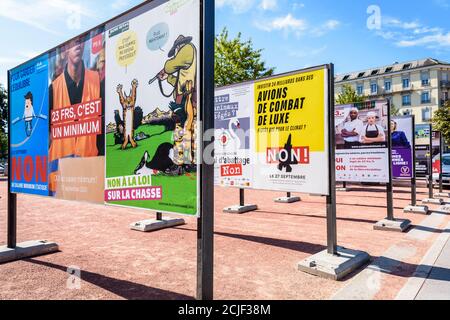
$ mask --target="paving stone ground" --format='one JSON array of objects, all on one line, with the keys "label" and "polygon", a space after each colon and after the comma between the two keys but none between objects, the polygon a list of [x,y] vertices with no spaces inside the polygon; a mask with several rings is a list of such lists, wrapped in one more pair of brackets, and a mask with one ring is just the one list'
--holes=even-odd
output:
[{"label": "paving stone ground", "polygon": [[[18,241],[45,239],[58,242],[61,252],[51,255],[0,265],[0,299],[194,299],[196,284],[196,219],[188,218],[185,226],[145,234],[129,230],[130,223],[153,217],[151,212],[62,201],[30,196],[18,195]],[[263,191],[246,191],[246,203],[258,203],[259,211],[241,215],[232,215],[221,213],[224,207],[238,203],[239,190],[217,188],[215,194],[215,298],[244,300],[255,299],[330,299],[354,284],[363,272],[352,275],[340,282],[326,280],[297,271],[296,266],[299,261],[324,249],[326,242],[325,198],[301,195],[303,201],[295,204],[275,204],[272,199],[283,194]],[[393,299],[414,272],[425,254],[450,220],[449,215],[442,215],[432,227],[411,229],[410,233],[417,229],[415,236],[373,230],[373,224],[386,217],[386,198],[381,187],[359,187],[350,193],[338,192],[338,237],[339,245],[368,252],[375,262],[382,258],[394,260],[397,251],[405,252],[398,261],[390,261],[394,268],[376,278],[374,291],[372,282],[362,281],[360,285],[372,288],[370,299]],[[418,215],[404,214],[402,209],[409,204],[408,188],[396,188],[395,201],[395,215],[400,218],[408,218],[417,226],[428,217]],[[6,181],[0,181],[0,246],[6,243]],[[81,289],[71,289],[67,267],[81,268]],[[426,198],[426,189],[420,189],[418,199]]]}]

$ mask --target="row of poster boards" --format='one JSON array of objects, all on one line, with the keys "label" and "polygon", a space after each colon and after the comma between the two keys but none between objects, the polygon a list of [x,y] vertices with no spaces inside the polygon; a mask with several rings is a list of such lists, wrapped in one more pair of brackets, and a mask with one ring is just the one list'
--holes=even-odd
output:
[{"label": "row of poster boards", "polygon": [[[215,115],[216,141],[215,149],[216,153],[215,184],[220,186],[247,189],[257,189],[277,191],[320,193],[318,179],[322,175],[310,164],[317,161],[314,156],[302,157],[305,150],[314,150],[314,142],[317,132],[290,130],[287,126],[284,133],[279,140],[277,135],[271,136],[275,144],[258,146],[261,129],[269,133],[271,127],[258,127],[259,116],[258,96],[254,90],[265,83],[253,82],[216,89]],[[430,134],[432,134],[433,173],[440,173],[440,157],[442,144],[440,132],[431,131],[431,125],[415,125],[414,116],[390,117],[390,106],[388,100],[375,100],[362,103],[335,106],[334,116],[335,126],[335,168],[337,182],[374,183],[389,183],[393,179],[412,179],[415,175],[424,177],[429,174],[429,166]],[[307,135],[309,143],[304,143],[301,139],[302,133]],[[293,177],[306,177],[306,183],[301,183]],[[304,126],[310,129],[315,127],[313,120]],[[326,171],[326,160],[322,159],[321,170]],[[308,96],[305,101],[313,101]],[[271,119],[275,113],[269,113]],[[303,119],[300,114],[296,119]]]},{"label": "row of poster boards", "polygon": [[193,216],[200,215],[200,161],[197,152],[201,138],[201,85],[203,77],[200,67],[203,60],[202,43],[201,0],[179,1],[155,0],[146,3],[9,71],[9,88],[10,169],[10,191],[68,200],[113,205]]}]

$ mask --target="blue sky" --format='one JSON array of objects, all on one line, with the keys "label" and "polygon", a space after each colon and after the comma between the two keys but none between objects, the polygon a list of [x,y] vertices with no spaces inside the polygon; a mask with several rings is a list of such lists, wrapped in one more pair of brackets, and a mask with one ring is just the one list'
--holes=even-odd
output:
[{"label": "blue sky", "polygon": [[[431,57],[450,62],[450,0],[410,1],[402,0],[390,1],[342,0],[338,1],[322,0],[216,0],[216,34],[224,27],[228,28],[232,36],[241,31],[244,39],[251,38],[257,48],[264,48],[263,57],[268,66],[275,67],[277,73],[330,62],[335,63],[336,73],[344,73],[402,61]],[[0,83],[5,83],[7,70],[112,17],[143,1],[136,0],[0,0],[0,30],[2,30],[2,44],[0,52]]]}]

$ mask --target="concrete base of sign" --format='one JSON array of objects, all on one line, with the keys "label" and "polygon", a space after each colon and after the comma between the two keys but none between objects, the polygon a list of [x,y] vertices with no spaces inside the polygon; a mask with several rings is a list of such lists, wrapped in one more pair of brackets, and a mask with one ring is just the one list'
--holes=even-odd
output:
[{"label": "concrete base of sign", "polygon": [[445,205],[440,207],[436,210],[432,210],[435,212],[447,214],[450,214],[450,205]]},{"label": "concrete base of sign", "polygon": [[41,241],[28,241],[16,245],[18,246],[14,249],[7,248],[6,246],[0,246],[0,264],[14,261],[27,258],[35,257],[57,252],[59,248],[57,244],[53,242]]},{"label": "concrete base of sign", "polygon": [[434,193],[434,198],[450,198],[450,194],[448,193],[436,193],[435,195]]},{"label": "concrete base of sign", "polygon": [[428,206],[409,206],[405,208],[404,209],[404,213],[425,214],[423,215],[426,215],[430,213]]},{"label": "concrete base of sign", "polygon": [[238,205],[234,206],[228,207],[223,210],[224,213],[237,214],[241,214],[249,212],[258,210],[258,209],[257,205],[247,205],[241,206]]},{"label": "concrete base of sign", "polygon": [[427,198],[422,200],[422,204],[433,204],[440,205],[444,204],[444,200],[441,198]]},{"label": "concrete base of sign", "polygon": [[349,274],[355,271],[365,264],[370,260],[370,256],[366,252],[347,249],[339,246],[337,250],[337,255],[331,255],[325,250],[302,261],[298,265],[298,270],[324,278],[339,281]]},{"label": "concrete base of sign", "polygon": [[344,188],[340,187],[342,188],[336,188],[336,191],[341,192],[347,192],[351,191],[350,188]]},{"label": "concrete base of sign", "polygon": [[387,231],[401,232],[405,232],[411,225],[411,221],[406,219],[399,219],[391,220],[385,219],[380,221],[374,225],[374,230]]},{"label": "concrete base of sign", "polygon": [[161,220],[152,219],[150,220],[144,220],[130,225],[131,230],[139,231],[144,232],[150,232],[159,230],[178,226],[186,224],[184,219],[178,219],[164,218]]},{"label": "concrete base of sign", "polygon": [[301,198],[299,197],[279,197],[274,199],[274,202],[279,203],[286,203],[288,204],[292,203],[299,202],[301,201]]}]

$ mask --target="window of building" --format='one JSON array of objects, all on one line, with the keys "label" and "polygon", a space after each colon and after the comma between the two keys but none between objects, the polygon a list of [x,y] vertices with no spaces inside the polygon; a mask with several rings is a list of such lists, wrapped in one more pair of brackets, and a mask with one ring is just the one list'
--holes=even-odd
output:
[{"label": "window of building", "polygon": [[421,97],[421,103],[423,104],[430,103],[430,92],[428,91],[424,91],[426,92],[422,92]]},{"label": "window of building", "polygon": [[361,96],[362,94],[363,96],[363,92],[364,90],[363,85],[358,85],[357,88],[357,94]]},{"label": "window of building", "polygon": [[429,107],[427,107],[422,109],[422,121],[426,122],[431,121],[431,108]]},{"label": "window of building", "polygon": [[358,78],[362,78],[365,74],[365,72],[362,72],[358,74]]},{"label": "window of building", "polygon": [[429,81],[430,76],[428,72],[423,72],[425,73],[421,73],[421,76],[422,86],[429,86],[430,84],[430,79]]},{"label": "window of building", "polygon": [[411,104],[411,95],[403,95],[402,98],[402,102],[403,106],[410,106]]},{"label": "window of building", "polygon": [[403,65],[403,70],[406,70],[411,68],[411,64],[410,63],[408,64]]},{"label": "window of building", "polygon": [[394,67],[389,67],[387,68],[386,68],[385,72],[388,73],[392,72],[393,68]]},{"label": "window of building", "polygon": [[384,85],[385,91],[390,92],[392,89],[392,81],[390,80],[385,80],[385,84]]},{"label": "window of building", "polygon": [[377,83],[371,83],[371,94],[377,94],[378,92],[378,87]]},{"label": "window of building", "polygon": [[373,70],[371,74],[371,76],[377,75],[379,72],[379,70]]},{"label": "window of building", "polygon": [[402,113],[403,113],[404,116],[408,116],[412,114],[412,111],[409,109],[404,109]]},{"label": "window of building", "polygon": [[345,81],[349,79],[350,77],[350,75],[346,75],[343,77],[343,81]]},{"label": "window of building", "polygon": [[403,78],[402,82],[403,84],[403,88],[405,89],[409,89],[410,87],[410,79],[408,78]]},{"label": "window of building", "polygon": [[448,81],[449,80],[449,76],[447,72],[443,72],[442,75],[442,81]]}]

